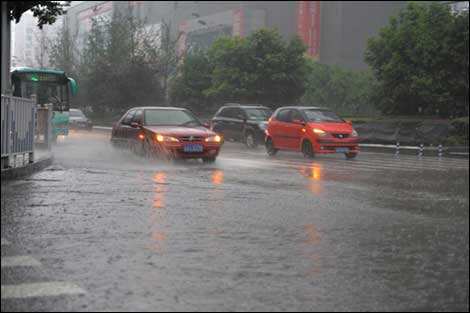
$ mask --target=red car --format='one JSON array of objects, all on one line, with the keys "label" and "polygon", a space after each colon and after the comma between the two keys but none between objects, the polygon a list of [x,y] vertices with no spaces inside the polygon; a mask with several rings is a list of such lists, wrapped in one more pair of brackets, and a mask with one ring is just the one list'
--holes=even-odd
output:
[{"label": "red car", "polygon": [[267,152],[270,156],[276,154],[278,150],[291,150],[303,152],[306,157],[313,158],[316,154],[339,153],[344,153],[348,159],[357,157],[358,151],[358,146],[359,138],[357,133],[353,128],[351,124],[338,117],[335,113],[327,109],[315,107],[306,107],[295,106],[291,107],[283,107],[276,110],[270,119],[267,128],[265,141]]},{"label": "red car", "polygon": [[120,146],[129,147],[138,154],[150,156],[154,155],[169,158],[200,158],[205,162],[214,162],[219,152],[222,142],[221,136],[208,129],[188,110],[182,108],[170,107],[137,107],[129,110],[114,126],[112,130],[111,141],[114,146]]}]

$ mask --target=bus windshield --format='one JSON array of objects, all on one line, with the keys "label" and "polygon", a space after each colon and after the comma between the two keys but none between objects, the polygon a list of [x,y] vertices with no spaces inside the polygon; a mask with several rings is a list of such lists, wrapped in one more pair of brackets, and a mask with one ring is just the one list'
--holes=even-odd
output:
[{"label": "bus windshield", "polygon": [[30,98],[33,94],[37,95],[38,104],[43,104],[50,103],[54,104],[68,101],[68,94],[66,85],[60,85],[56,83],[47,83],[26,81],[21,83],[21,96],[26,98]]},{"label": "bus windshield", "polygon": [[68,111],[70,106],[71,90],[70,80],[63,72],[57,71],[46,71],[39,69],[19,69],[12,72],[13,95],[18,97],[29,98],[36,94],[37,103],[41,105],[48,104],[53,104],[53,111]]}]

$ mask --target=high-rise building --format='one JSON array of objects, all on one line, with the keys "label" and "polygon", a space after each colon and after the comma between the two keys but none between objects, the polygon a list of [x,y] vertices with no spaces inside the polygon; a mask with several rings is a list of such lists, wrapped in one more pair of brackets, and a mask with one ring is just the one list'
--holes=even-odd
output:
[{"label": "high-rise building", "polygon": [[11,67],[27,66],[32,67],[47,67],[50,65],[49,60],[49,55],[51,43],[62,23],[60,16],[54,25],[44,25],[41,31],[37,26],[37,20],[29,11],[21,17],[19,24],[13,24],[12,39]]}]

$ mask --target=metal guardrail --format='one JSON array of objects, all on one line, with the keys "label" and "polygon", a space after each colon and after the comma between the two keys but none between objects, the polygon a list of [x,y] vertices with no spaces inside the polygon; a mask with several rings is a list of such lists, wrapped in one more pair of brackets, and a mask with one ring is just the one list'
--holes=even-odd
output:
[{"label": "metal guardrail", "polygon": [[23,98],[1,95],[1,130],[0,134],[1,138],[1,169],[7,168],[12,166],[16,166],[16,161],[17,157],[21,156],[24,164],[27,159],[30,164],[34,161],[34,139],[36,119],[36,105],[34,100]]}]

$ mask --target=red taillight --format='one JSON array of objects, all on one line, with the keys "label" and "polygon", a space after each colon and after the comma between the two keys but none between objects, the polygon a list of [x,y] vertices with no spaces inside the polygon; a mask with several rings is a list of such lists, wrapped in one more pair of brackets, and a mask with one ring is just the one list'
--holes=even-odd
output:
[{"label": "red taillight", "polygon": [[138,137],[140,140],[144,140],[145,139],[145,135],[141,133],[141,134],[138,135]]}]

